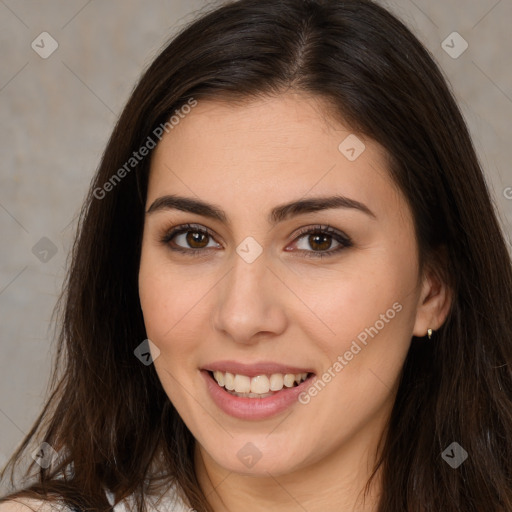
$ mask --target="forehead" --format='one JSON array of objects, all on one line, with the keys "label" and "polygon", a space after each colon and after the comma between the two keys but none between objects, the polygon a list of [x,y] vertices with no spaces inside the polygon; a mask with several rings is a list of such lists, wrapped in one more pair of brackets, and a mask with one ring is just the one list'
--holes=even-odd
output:
[{"label": "forehead", "polygon": [[403,207],[403,202],[389,175],[385,150],[376,142],[353,133],[349,127],[334,119],[331,106],[318,98],[294,93],[233,104],[228,101],[202,100],[167,133],[163,137],[152,157],[147,203],[162,194],[179,192],[197,196],[218,203],[224,200],[236,207],[263,206],[299,197],[339,193],[372,206],[372,210],[384,211],[392,206]]}]

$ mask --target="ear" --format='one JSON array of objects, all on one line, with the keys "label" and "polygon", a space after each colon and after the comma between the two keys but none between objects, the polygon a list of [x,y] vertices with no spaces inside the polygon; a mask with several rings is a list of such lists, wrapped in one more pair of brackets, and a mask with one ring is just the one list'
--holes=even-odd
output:
[{"label": "ear", "polygon": [[428,329],[437,330],[442,326],[446,319],[450,310],[453,298],[453,294],[451,289],[446,281],[442,276],[443,273],[438,271],[430,265],[426,265],[425,271],[422,280],[422,286],[418,301],[416,317],[413,333],[415,337],[423,337],[427,335]]}]

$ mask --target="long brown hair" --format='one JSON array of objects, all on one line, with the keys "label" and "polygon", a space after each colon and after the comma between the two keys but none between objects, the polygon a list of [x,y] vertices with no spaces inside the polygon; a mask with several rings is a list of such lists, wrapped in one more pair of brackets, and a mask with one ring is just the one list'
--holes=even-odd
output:
[{"label": "long brown hair", "polygon": [[[3,498],[32,497],[52,499],[58,496],[83,509],[112,510],[102,489],[110,489],[119,500],[133,493],[142,512],[149,482],[159,482],[152,474],[153,462],[160,458],[165,471],[160,482],[176,481],[196,511],[211,511],[195,476],[193,459],[194,439],[165,394],[153,366],[144,366],[134,355],[135,348],[146,338],[137,281],[150,157],[143,159],[100,198],[98,192],[168,118],[191,98],[227,98],[234,101],[296,89],[329,100],[332,114],[356,131],[377,141],[389,152],[390,174],[408,201],[413,214],[422,270],[426,264],[437,270],[453,292],[453,303],[447,320],[429,344],[413,337],[390,422],[379,466],[384,476],[379,512],[511,512],[512,508],[512,268],[510,256],[467,128],[447,84],[429,53],[399,20],[371,0],[240,0],[217,7],[186,27],[170,42],[144,73],[133,92],[111,136],[82,211],[69,270],[60,304],[58,347],[50,396],[39,418],[2,473],[22,459],[32,441],[45,441],[60,453],[58,461],[48,468],[36,468],[35,479],[21,491]],[[454,470],[440,454],[455,441],[469,454],[467,460]]]}]

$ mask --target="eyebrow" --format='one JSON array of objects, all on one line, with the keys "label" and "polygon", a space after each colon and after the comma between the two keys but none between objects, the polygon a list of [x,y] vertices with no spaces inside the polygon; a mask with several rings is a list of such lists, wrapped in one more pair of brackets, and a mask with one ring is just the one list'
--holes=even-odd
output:
[{"label": "eyebrow", "polygon": [[[378,217],[364,204],[358,201],[339,195],[334,196],[318,197],[297,200],[274,207],[269,214],[268,219],[269,224],[274,225],[287,219],[299,215],[319,211],[338,208],[350,209],[354,209],[364,213],[374,219]],[[166,195],[158,198],[154,201],[146,212],[146,214],[174,209],[196,214],[219,221],[227,225],[231,224],[230,223],[226,214],[219,206],[194,198],[175,195]]]}]

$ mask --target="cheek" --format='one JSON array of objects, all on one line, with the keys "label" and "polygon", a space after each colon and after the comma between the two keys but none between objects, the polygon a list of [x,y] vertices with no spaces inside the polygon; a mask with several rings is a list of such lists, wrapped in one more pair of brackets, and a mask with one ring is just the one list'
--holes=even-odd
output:
[{"label": "cheek", "polygon": [[[309,331],[309,335],[328,357],[331,362],[354,346],[353,353],[359,350],[353,344],[354,340],[363,348],[373,345],[372,350],[361,350],[357,358],[360,364],[365,364],[370,358],[392,366],[401,359],[409,344],[414,323],[415,286],[417,279],[414,251],[410,253],[390,249],[385,251],[369,250],[350,259],[336,270],[328,273],[318,273],[311,279],[305,280],[297,293],[316,315],[307,315],[307,320],[303,320],[303,325]],[[397,350],[389,350],[390,346]]]},{"label": "cheek", "polygon": [[201,310],[200,296],[204,294],[204,286],[194,283],[194,279],[186,278],[171,270],[158,254],[147,251],[142,257],[139,273],[139,294],[147,336],[159,349],[159,355],[154,361],[154,366],[160,381],[168,397],[180,411],[187,411],[190,405],[187,400],[187,394],[183,392],[183,383],[189,379],[194,365],[193,355],[197,348],[200,338],[191,325],[201,325],[202,321],[199,317]]},{"label": "cheek", "polygon": [[[314,333],[312,320],[309,336],[325,355],[318,384],[309,388],[301,398],[302,403],[311,405],[312,414],[320,424],[330,425],[324,434],[336,437],[339,431],[361,425],[388,404],[408,351],[414,322],[414,295],[411,291],[416,279],[414,259],[406,259],[404,253],[399,259],[394,251],[368,251],[365,256],[347,263],[341,273],[337,272],[317,280],[317,286],[302,289],[304,299],[319,315],[332,332],[326,336],[323,329]],[[337,404],[327,408],[326,404]]]},{"label": "cheek", "polygon": [[[200,325],[202,310],[201,300],[205,295],[209,287],[205,280],[193,275],[174,272],[162,256],[148,251],[142,256],[139,274],[139,295],[148,337],[159,347],[164,358],[171,353],[176,356],[191,349],[197,337],[190,327],[194,325]],[[174,342],[179,338],[179,343]]]}]

